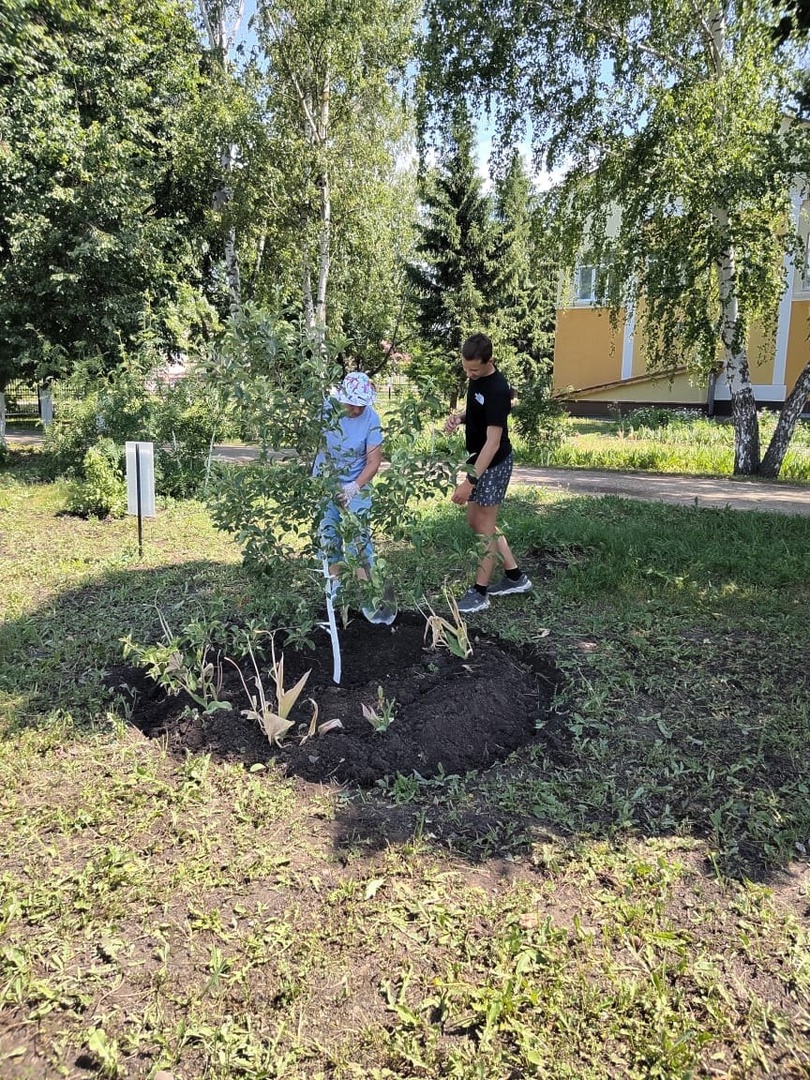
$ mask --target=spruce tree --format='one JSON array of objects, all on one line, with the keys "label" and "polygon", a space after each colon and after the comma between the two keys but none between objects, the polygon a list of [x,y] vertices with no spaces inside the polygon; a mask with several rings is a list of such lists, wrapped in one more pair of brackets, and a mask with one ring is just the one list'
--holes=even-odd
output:
[{"label": "spruce tree", "polygon": [[491,312],[489,300],[494,288],[494,269],[492,261],[493,235],[491,201],[485,193],[474,162],[472,128],[466,111],[458,110],[454,116],[447,151],[442,162],[425,175],[422,186],[423,221],[419,228],[415,262],[408,266],[408,277],[417,320],[425,347],[412,361],[412,375],[430,377],[449,395],[454,406],[463,380],[458,357],[461,344],[469,333],[488,328]]},{"label": "spruce tree", "polygon": [[504,176],[496,185],[494,205],[495,229],[493,252],[494,281],[489,303],[492,314],[492,334],[500,366],[518,391],[541,380],[548,384],[550,380],[555,312],[555,271],[541,223],[543,219],[531,182],[519,153],[515,151]]}]

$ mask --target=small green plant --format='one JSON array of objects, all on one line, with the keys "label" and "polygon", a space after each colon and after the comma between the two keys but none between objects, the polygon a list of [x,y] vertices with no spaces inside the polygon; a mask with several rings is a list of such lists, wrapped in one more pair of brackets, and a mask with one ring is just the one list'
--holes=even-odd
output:
[{"label": "small green plant", "polygon": [[362,705],[362,712],[365,719],[369,721],[376,732],[381,733],[387,730],[395,718],[395,713],[397,704],[395,700],[385,698],[383,686],[378,685],[377,692],[377,701],[376,708]]},{"label": "small green plant", "polygon": [[[233,660],[229,661],[237,668],[251,706],[241,714],[257,721],[271,744],[280,746],[281,741],[295,723],[288,719],[289,714],[299,697],[308,679],[310,671],[306,672],[291,689],[284,690],[284,657],[276,659],[274,643],[271,637],[272,661],[271,671],[275,686],[276,706],[274,710],[270,705],[262,681],[255,655],[250,640],[246,643],[255,674],[253,680],[257,692],[254,696],[250,692],[240,669]],[[313,723],[317,723],[318,705],[313,701],[314,712]]]},{"label": "small green plant", "polygon": [[464,660],[472,655],[473,650],[469,640],[467,625],[460,613],[455,599],[449,591],[445,588],[445,596],[451,611],[452,622],[437,614],[426,600],[425,604],[430,614],[426,616],[426,623],[424,640],[431,638],[429,648],[434,649],[442,647],[446,648],[454,655]]},{"label": "small green plant", "polygon": [[147,674],[172,697],[184,690],[206,715],[219,710],[231,710],[231,703],[220,699],[223,680],[223,668],[219,651],[214,660],[209,659],[213,648],[210,643],[174,634],[162,612],[158,608],[158,614],[166,643],[146,646],[133,642],[131,634],[122,639],[124,658],[134,657],[137,663],[147,668]]},{"label": "small green plant", "polygon": [[103,439],[87,450],[83,457],[82,468],[84,479],[76,483],[68,500],[67,507],[68,512],[83,517],[122,517],[126,512],[126,487],[120,472],[121,451],[111,439]]}]

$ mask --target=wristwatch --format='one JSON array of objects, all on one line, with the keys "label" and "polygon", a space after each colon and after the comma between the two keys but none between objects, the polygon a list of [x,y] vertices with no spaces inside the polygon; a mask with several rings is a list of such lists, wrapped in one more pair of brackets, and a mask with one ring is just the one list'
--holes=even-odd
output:
[{"label": "wristwatch", "polygon": [[475,487],[479,479],[479,477],[474,473],[468,473],[467,478],[472,487]]}]

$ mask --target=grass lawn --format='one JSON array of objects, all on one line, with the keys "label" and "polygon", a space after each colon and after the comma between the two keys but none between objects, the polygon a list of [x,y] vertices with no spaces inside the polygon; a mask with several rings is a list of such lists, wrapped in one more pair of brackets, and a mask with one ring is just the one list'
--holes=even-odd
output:
[{"label": "grass lawn", "polygon": [[[60,515],[66,489],[31,481],[22,462],[0,473],[0,1077],[4,1080],[99,1077],[151,1078],[163,1068],[178,1080],[512,1078],[805,1077],[810,1076],[810,831],[808,609],[810,602],[810,519],[563,497],[516,488],[505,519],[510,539],[536,584],[531,595],[503,599],[471,623],[471,631],[542,649],[565,679],[555,726],[489,772],[430,780],[401,775],[362,793],[285,777],[278,765],[173,755],[126,723],[130,698],[106,678],[121,662],[120,638],[158,639],[158,604],[173,625],[206,617],[261,618],[273,603],[244,573],[235,545],[214,531],[201,504],[174,504],[144,525],[144,558],[138,560],[134,521],[85,521]],[[425,506],[426,544],[387,551],[396,579],[440,599],[442,583],[465,584],[464,531],[456,507]]]},{"label": "grass lawn", "polygon": [[[536,464],[584,468],[652,471],[663,473],[730,476],[733,469],[733,434],[730,421],[721,419],[709,420],[695,416],[683,416],[676,412],[663,425],[655,421],[657,410],[642,409],[622,420],[578,420],[570,417],[565,421],[566,433],[563,443],[549,455],[539,457],[531,446],[522,447],[521,457]],[[779,479],[792,482],[810,482],[810,424],[804,421],[799,423],[781,469]],[[765,413],[759,417],[763,454],[775,426],[776,414]]]}]

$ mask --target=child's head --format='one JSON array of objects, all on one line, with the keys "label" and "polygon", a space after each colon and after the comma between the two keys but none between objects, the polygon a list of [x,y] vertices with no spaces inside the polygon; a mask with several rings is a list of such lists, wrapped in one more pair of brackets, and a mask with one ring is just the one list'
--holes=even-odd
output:
[{"label": "child's head", "polygon": [[462,365],[466,376],[474,380],[490,373],[492,362],[492,343],[489,337],[482,333],[477,333],[468,337],[464,342],[461,348]]},{"label": "child's head", "polygon": [[366,374],[355,370],[345,376],[337,392],[337,400],[343,404],[349,417],[359,416],[367,405],[373,404],[376,394],[374,385]]}]

